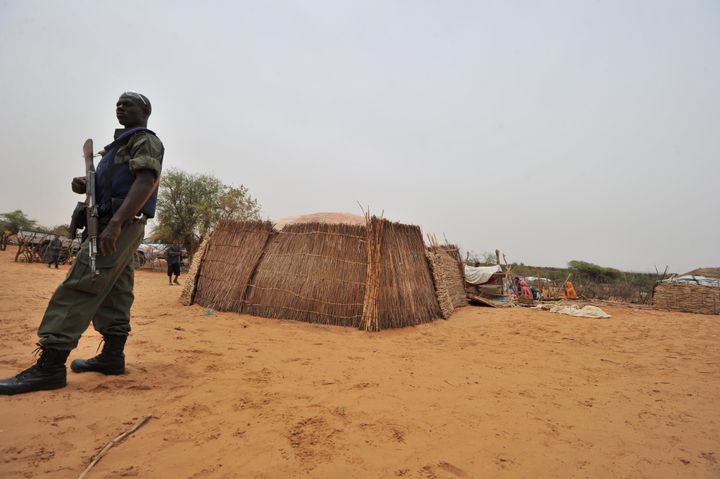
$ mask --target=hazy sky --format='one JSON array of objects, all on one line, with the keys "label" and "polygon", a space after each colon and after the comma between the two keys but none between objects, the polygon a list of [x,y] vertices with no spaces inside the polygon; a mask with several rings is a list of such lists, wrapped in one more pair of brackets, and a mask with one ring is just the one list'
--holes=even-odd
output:
[{"label": "hazy sky", "polygon": [[716,1],[389,1],[64,1],[0,0],[0,162],[0,213],[20,208],[46,226],[67,223],[78,196],[69,192],[70,177],[82,174],[81,144],[89,136],[100,146],[112,140],[116,96],[128,88],[145,93],[154,104],[150,124],[166,146],[165,167],[214,174],[229,183],[246,185],[261,204],[264,216],[275,218],[322,211],[360,212],[357,200],[393,220],[416,224],[476,252],[502,249],[511,261],[561,267],[574,258],[624,269],[648,271],[669,265],[673,272],[720,264],[720,3]]}]

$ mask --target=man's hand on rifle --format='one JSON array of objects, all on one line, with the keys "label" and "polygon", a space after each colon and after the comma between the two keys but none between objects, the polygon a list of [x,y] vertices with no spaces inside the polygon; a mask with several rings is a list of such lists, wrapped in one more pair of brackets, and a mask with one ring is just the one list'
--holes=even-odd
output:
[{"label": "man's hand on rifle", "polygon": [[87,179],[85,176],[73,178],[71,185],[72,191],[78,194],[85,194],[86,192]]}]

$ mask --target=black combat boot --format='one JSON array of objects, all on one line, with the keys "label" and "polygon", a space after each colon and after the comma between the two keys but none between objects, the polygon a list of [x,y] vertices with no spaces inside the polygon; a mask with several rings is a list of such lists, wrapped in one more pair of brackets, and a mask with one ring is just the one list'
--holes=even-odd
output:
[{"label": "black combat boot", "polygon": [[85,372],[99,372],[106,375],[117,375],[124,374],[125,370],[125,365],[124,346],[128,336],[109,335],[104,337],[103,349],[100,354],[92,358],[86,360],[80,359],[73,360],[71,364],[72,371],[76,373]]},{"label": "black combat boot", "polygon": [[63,351],[52,349],[42,349],[40,356],[35,365],[23,371],[17,375],[0,381],[0,395],[11,395],[43,390],[50,390],[65,387],[67,383],[65,363],[70,351]]}]

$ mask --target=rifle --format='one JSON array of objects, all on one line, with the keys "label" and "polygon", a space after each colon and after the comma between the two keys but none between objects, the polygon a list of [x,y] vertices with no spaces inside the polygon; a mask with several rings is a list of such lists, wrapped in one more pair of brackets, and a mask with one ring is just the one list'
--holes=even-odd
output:
[{"label": "rifle", "polygon": [[99,227],[98,220],[98,211],[95,194],[95,169],[93,159],[93,143],[92,139],[87,139],[83,146],[83,155],[85,160],[86,180],[86,198],[85,202],[78,202],[73,213],[69,229],[70,239],[74,239],[77,234],[77,229],[81,228],[85,228],[89,244],[88,250],[91,273],[93,278],[99,275],[96,266],[96,260],[98,251],[97,244],[97,239]]},{"label": "rifle", "polygon": [[91,274],[93,278],[99,274],[96,268],[96,259],[98,250],[97,245],[97,240],[99,227],[98,210],[95,193],[95,170],[93,158],[93,143],[92,139],[87,139],[83,146],[83,153],[85,161],[86,176],[87,180],[86,189],[86,204],[87,232],[89,244],[88,250],[91,270]]}]

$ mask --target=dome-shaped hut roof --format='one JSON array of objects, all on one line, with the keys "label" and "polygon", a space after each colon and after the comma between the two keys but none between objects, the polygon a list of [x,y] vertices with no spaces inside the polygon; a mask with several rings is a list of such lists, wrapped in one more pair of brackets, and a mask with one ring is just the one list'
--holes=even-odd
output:
[{"label": "dome-shaped hut roof", "polygon": [[314,223],[343,224],[358,225],[366,225],[366,220],[364,216],[355,214],[338,212],[317,212],[319,213],[314,213],[284,218],[272,221],[275,228],[279,230],[289,224]]}]

